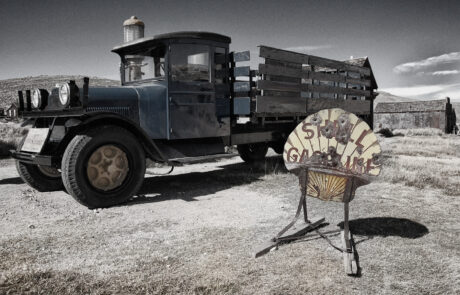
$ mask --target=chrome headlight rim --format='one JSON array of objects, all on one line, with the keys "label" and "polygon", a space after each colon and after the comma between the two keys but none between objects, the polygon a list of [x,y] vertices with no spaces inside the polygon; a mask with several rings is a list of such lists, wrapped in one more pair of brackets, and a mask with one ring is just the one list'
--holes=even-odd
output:
[{"label": "chrome headlight rim", "polygon": [[70,103],[70,87],[69,83],[66,83],[59,85],[58,91],[59,93],[59,100],[62,106],[68,106]]},{"label": "chrome headlight rim", "polygon": [[31,100],[31,104],[32,108],[37,109],[41,108],[42,104],[42,95],[40,89],[37,88],[32,90]]}]

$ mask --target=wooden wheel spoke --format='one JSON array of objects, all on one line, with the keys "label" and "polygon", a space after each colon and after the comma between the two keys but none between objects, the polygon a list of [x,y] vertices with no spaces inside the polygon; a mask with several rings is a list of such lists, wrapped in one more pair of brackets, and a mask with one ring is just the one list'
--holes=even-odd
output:
[{"label": "wooden wheel spoke", "polygon": [[106,191],[119,187],[123,182],[128,174],[129,168],[127,157],[124,151],[113,145],[104,145],[96,150],[91,156],[88,162],[87,175],[90,182],[94,187]]}]

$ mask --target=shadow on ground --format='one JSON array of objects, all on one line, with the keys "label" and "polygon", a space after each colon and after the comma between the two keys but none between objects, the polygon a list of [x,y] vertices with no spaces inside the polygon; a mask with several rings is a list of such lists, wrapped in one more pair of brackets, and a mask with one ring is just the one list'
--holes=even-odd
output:
[{"label": "shadow on ground", "polygon": [[11,184],[22,184],[25,182],[19,177],[11,177],[13,178],[9,178],[1,179],[0,181],[0,185]]},{"label": "shadow on ground", "polygon": [[[370,236],[370,237],[379,236],[385,237],[392,236],[398,236],[404,238],[410,238],[412,239],[419,238],[425,235],[429,232],[428,228],[421,224],[404,218],[380,217],[374,217],[372,218],[365,218],[350,220],[349,222],[351,234]],[[337,225],[343,228],[343,221]]]},{"label": "shadow on ground", "polygon": [[281,156],[268,157],[264,162],[250,165],[242,162],[240,163],[218,166],[217,170],[202,172],[194,172],[177,175],[170,175],[146,178],[137,196],[124,205],[130,205],[168,200],[173,199],[182,199],[186,201],[196,201],[196,197],[208,195],[237,186],[248,184],[259,180],[266,174],[288,173]]}]

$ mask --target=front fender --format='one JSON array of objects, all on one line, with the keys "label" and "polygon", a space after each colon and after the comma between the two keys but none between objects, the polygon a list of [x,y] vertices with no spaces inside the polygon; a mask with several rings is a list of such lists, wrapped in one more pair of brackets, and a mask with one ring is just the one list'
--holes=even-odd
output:
[{"label": "front fender", "polygon": [[64,125],[68,128],[68,130],[61,144],[65,148],[70,141],[75,135],[83,133],[90,129],[105,125],[113,125],[122,127],[133,133],[141,142],[149,158],[150,158],[154,161],[161,162],[168,162],[168,160],[155,143],[141,127],[135,122],[123,116],[114,113],[106,112],[94,112],[78,118],[69,118]]}]

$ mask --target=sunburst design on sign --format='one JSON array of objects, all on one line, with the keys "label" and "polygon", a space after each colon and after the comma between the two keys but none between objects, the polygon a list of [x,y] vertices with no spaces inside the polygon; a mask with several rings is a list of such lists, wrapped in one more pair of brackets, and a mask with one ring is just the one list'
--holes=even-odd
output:
[{"label": "sunburst design on sign", "polygon": [[318,198],[325,201],[336,201],[341,202],[343,198],[345,191],[347,182],[347,178],[329,174],[324,173],[320,173],[312,171],[309,171],[308,176],[308,184],[307,195]]}]

